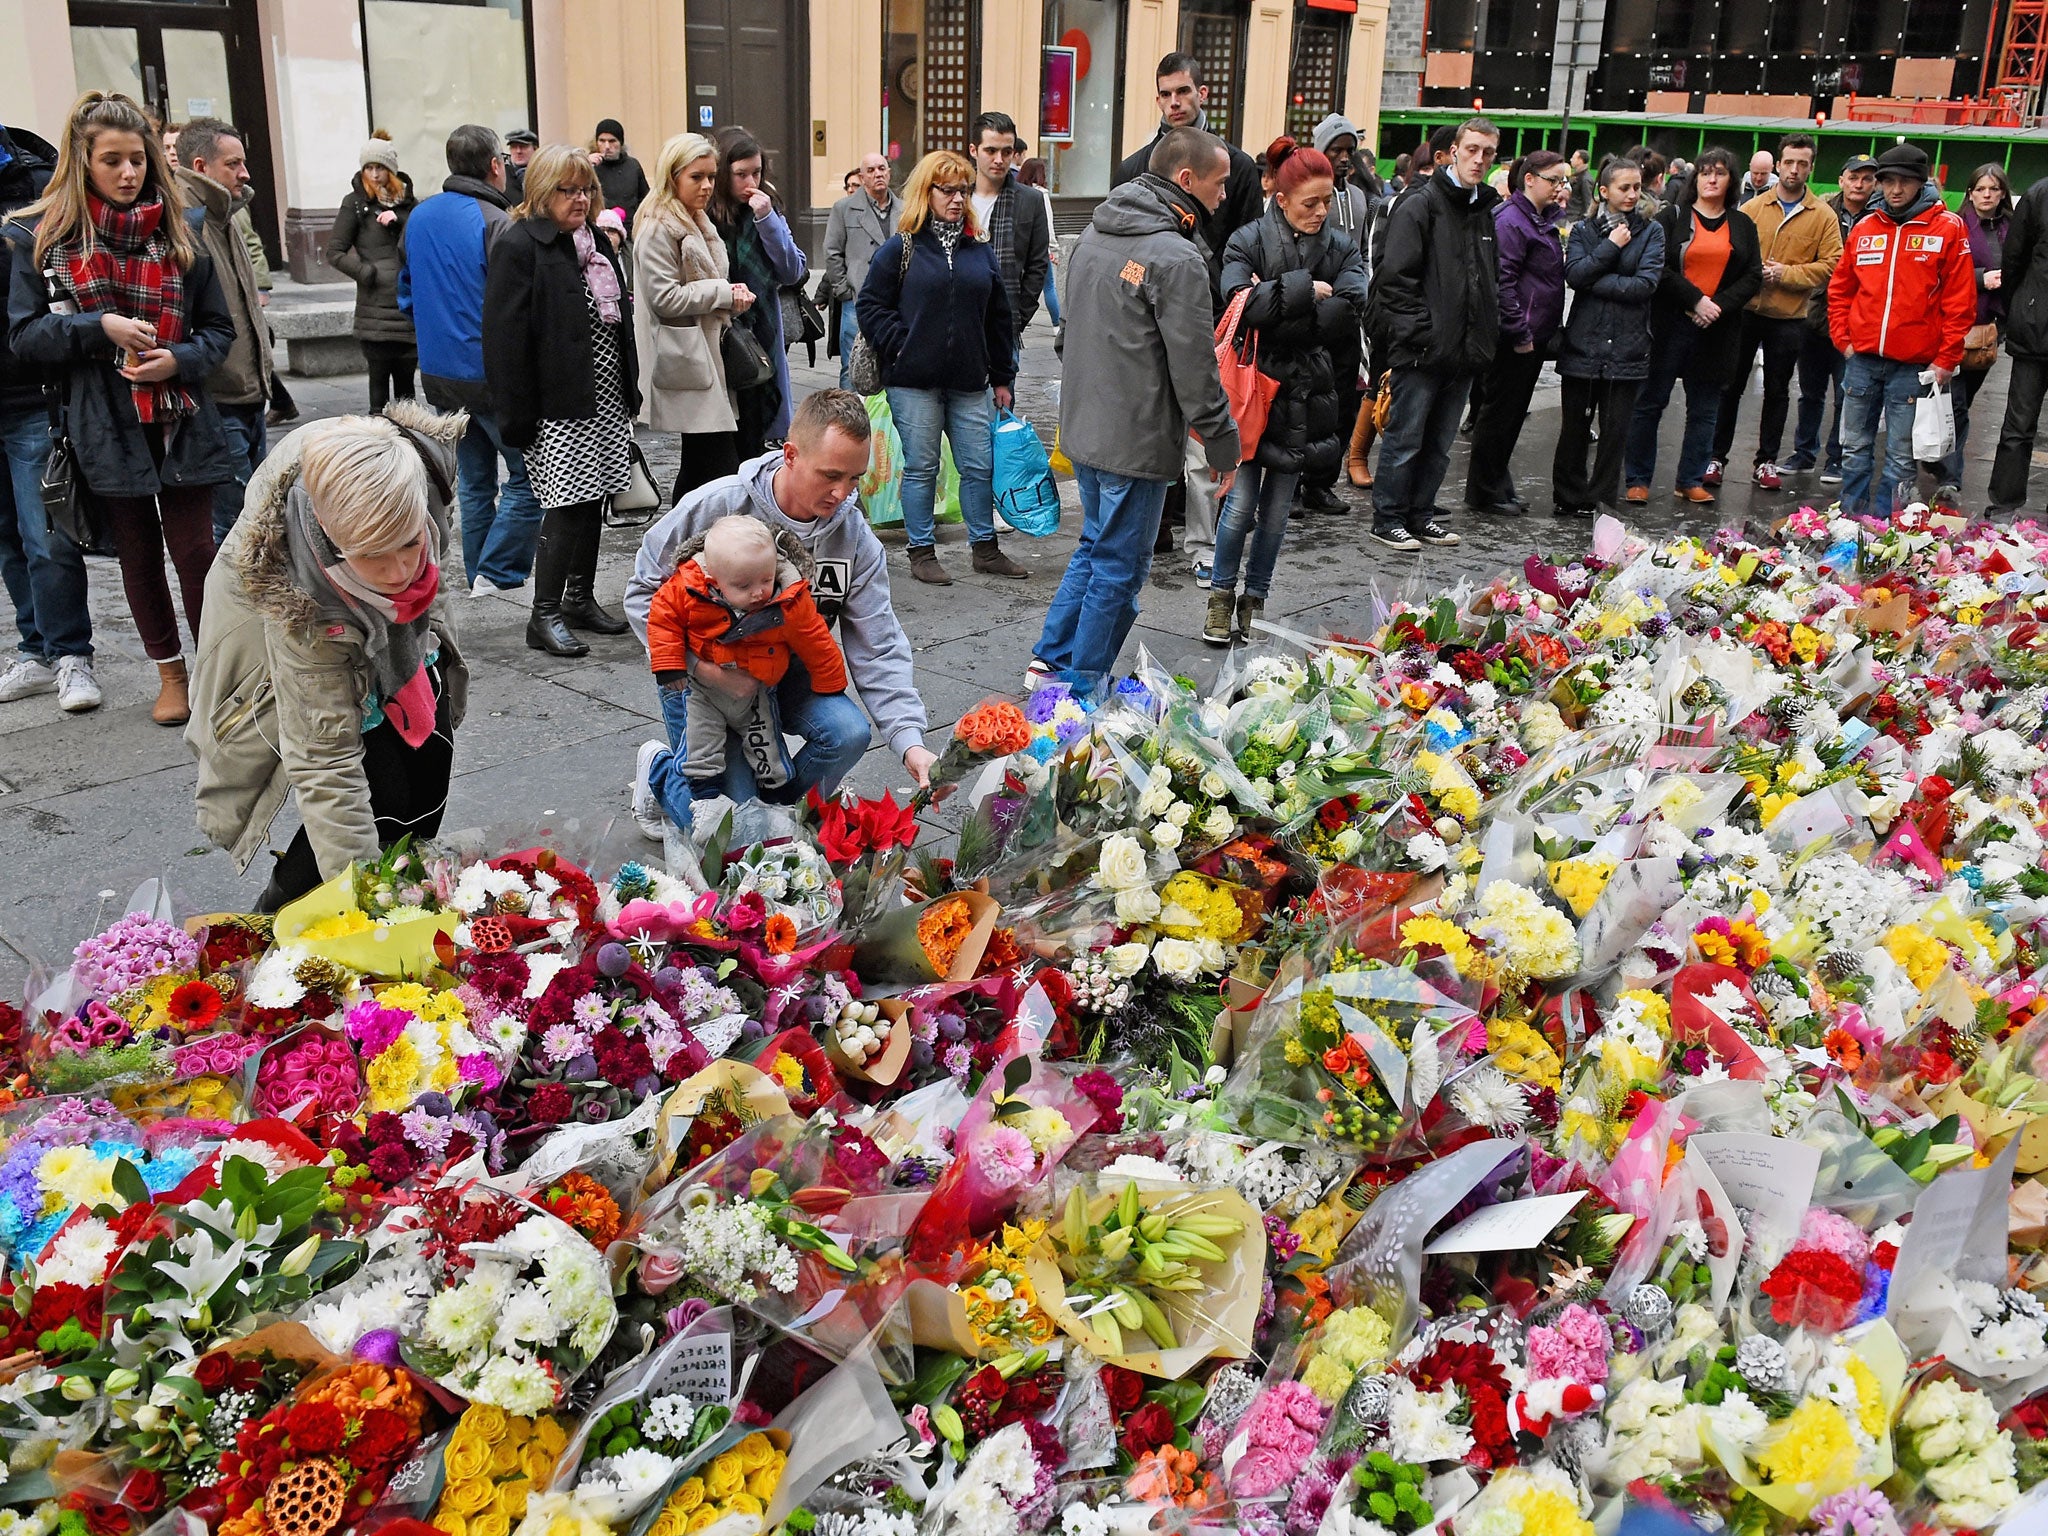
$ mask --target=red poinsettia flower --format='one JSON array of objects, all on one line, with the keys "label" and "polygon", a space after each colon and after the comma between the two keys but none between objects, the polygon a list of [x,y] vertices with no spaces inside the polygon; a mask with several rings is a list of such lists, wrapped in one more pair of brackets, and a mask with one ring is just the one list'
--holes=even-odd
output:
[{"label": "red poinsettia flower", "polygon": [[910,847],[918,834],[914,809],[909,805],[898,806],[889,792],[877,799],[861,801],[854,809],[862,833],[872,847],[882,850],[897,846]]}]

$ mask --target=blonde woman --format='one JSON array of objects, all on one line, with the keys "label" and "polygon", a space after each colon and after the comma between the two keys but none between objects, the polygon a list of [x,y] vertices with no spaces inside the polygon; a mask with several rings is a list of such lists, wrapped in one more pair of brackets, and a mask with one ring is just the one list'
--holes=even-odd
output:
[{"label": "blonde woman", "polygon": [[467,689],[467,671],[451,632],[439,574],[449,539],[450,507],[442,489],[456,483],[456,450],[469,419],[399,400],[380,418],[344,417],[306,427],[280,442],[250,482],[245,506],[207,580],[207,608],[196,654],[189,744],[198,760],[197,817],[201,830],[246,869],[259,853],[287,793],[296,793],[302,826],[276,864],[256,906],[267,913],[408,834],[429,838],[440,826]]},{"label": "blonde woman", "polygon": [[369,405],[374,415],[393,397],[413,398],[418,355],[413,320],[398,304],[402,235],[416,201],[411,180],[399,170],[396,146],[379,130],[359,151],[360,169],[338,212],[325,252],[328,263],[355,281],[357,287],[353,331],[369,363]]},{"label": "blonde woman", "polygon": [[180,725],[189,717],[188,683],[177,619],[164,569],[166,545],[178,576],[187,621],[196,635],[201,621],[205,577],[213,558],[213,487],[234,480],[234,465],[220,420],[203,382],[227,357],[236,333],[213,263],[198,247],[166,153],[142,108],[127,96],[90,92],[71,110],[47,193],[4,226],[11,256],[8,319],[13,351],[25,364],[43,367],[60,388],[79,479],[115,541],[127,597],[146,653],[157,664],[161,687],[151,715],[159,725]]},{"label": "blonde woman", "polygon": [[597,603],[593,589],[604,503],[630,482],[633,421],[641,402],[632,308],[622,265],[610,242],[594,233],[592,215],[600,184],[585,151],[557,144],[543,149],[526,168],[524,200],[491,244],[483,310],[483,347],[486,379],[505,443],[522,451],[532,488],[544,514],[535,553],[532,612],[525,637],[529,647],[562,657],[582,657],[590,649],[571,630],[618,636],[629,626]]},{"label": "blonde woman", "polygon": [[903,506],[911,576],[924,583],[942,585],[952,582],[935,553],[934,505],[940,470],[942,436],[950,440],[960,479],[961,511],[969,533],[975,572],[1021,580],[1029,573],[1006,557],[997,544],[993,513],[992,409],[1010,409],[1016,362],[1010,306],[994,249],[977,226],[970,201],[975,171],[965,155],[939,150],[922,158],[906,181],[899,230],[875,255],[857,300],[859,325],[881,364],[888,400],[904,448]]},{"label": "blonde woman", "polygon": [[737,419],[726,381],[720,345],[732,318],[751,309],[757,297],[746,283],[731,281],[727,249],[707,211],[718,179],[718,147],[709,139],[692,132],[669,138],[656,160],[656,183],[634,219],[635,322],[645,420],[655,430],[679,433],[679,466],[670,504],[702,483],[738,472]]}]

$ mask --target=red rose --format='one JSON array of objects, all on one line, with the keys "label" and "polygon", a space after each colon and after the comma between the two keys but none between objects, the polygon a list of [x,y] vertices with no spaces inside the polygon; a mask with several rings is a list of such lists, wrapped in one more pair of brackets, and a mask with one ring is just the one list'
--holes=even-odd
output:
[{"label": "red rose", "polygon": [[252,1391],[261,1383],[264,1368],[260,1360],[248,1356],[234,1360],[230,1381],[235,1390],[245,1392]]},{"label": "red rose", "polygon": [[965,1391],[986,1400],[1002,1400],[1010,1384],[994,1366],[985,1366],[971,1376],[966,1384]]},{"label": "red rose", "polygon": [[1137,1372],[1107,1364],[1102,1370],[1102,1379],[1114,1415],[1120,1419],[1137,1407],[1144,1393],[1144,1380]]},{"label": "red rose", "polygon": [[357,1435],[347,1449],[351,1464],[363,1470],[394,1460],[410,1441],[413,1436],[403,1416],[388,1409],[370,1408],[362,1414]]},{"label": "red rose", "polygon": [[318,1401],[296,1404],[288,1412],[285,1419],[285,1431],[289,1438],[295,1456],[316,1456],[328,1454],[340,1447],[346,1427],[342,1414],[331,1402]]},{"label": "red rose", "polygon": [[234,1361],[224,1353],[215,1351],[201,1357],[194,1366],[193,1377],[204,1392],[211,1394],[218,1391],[229,1382],[233,1373]]},{"label": "red rose", "polygon": [[121,1490],[120,1499],[123,1504],[144,1514],[152,1513],[162,1505],[165,1486],[160,1472],[148,1469],[138,1469],[127,1478]]},{"label": "red rose", "polygon": [[1121,1442],[1126,1452],[1135,1460],[1171,1442],[1177,1430],[1172,1413],[1163,1404],[1147,1402],[1140,1405],[1124,1423]]}]

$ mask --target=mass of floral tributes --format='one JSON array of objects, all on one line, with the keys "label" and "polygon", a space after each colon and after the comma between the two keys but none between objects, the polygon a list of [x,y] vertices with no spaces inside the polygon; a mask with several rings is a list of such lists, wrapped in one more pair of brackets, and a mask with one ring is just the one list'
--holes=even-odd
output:
[{"label": "mass of floral tributes", "polygon": [[1172,1529],[1291,1536],[1607,1536],[1639,1514],[1747,1536],[1886,1536],[2034,1528],[2048,1501],[2048,528],[1979,525],[1913,506],[1886,523],[1800,511],[1771,534],[1650,542],[1603,518],[1586,553],[1378,612],[1368,634],[1267,636],[1192,679],[1152,662],[1092,695],[1061,684],[971,710],[920,795],[749,809],[661,860],[596,869],[553,839],[510,850],[402,844],[269,918],[144,907],[107,924],[0,1016],[0,1535],[449,1536],[1095,1536]]}]

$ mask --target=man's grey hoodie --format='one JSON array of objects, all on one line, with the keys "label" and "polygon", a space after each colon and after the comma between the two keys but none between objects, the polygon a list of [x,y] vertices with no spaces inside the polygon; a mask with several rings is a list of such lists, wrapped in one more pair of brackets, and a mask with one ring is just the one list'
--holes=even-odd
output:
[{"label": "man's grey hoodie", "polygon": [[895,754],[923,744],[927,712],[913,681],[910,644],[892,606],[884,551],[863,517],[856,496],[849,496],[832,515],[808,522],[787,517],[773,498],[773,479],[784,458],[778,448],[742,464],[737,476],[712,481],[692,492],[647,530],[623,599],[626,616],[645,648],[649,610],[655,594],[678,568],[681,548],[723,516],[743,514],[758,517],[774,531],[794,534],[813,560],[812,595],[828,624],[835,624],[850,676],[864,706]]},{"label": "man's grey hoodie", "polygon": [[1235,470],[1240,458],[1238,433],[1217,370],[1208,260],[1198,237],[1201,207],[1175,185],[1148,173],[1117,188],[1098,205],[1069,262],[1063,307],[1066,324],[1061,393],[1060,445],[1073,461],[1107,473],[1154,481],[1178,480],[1189,430],[1201,437],[1212,470]]}]

